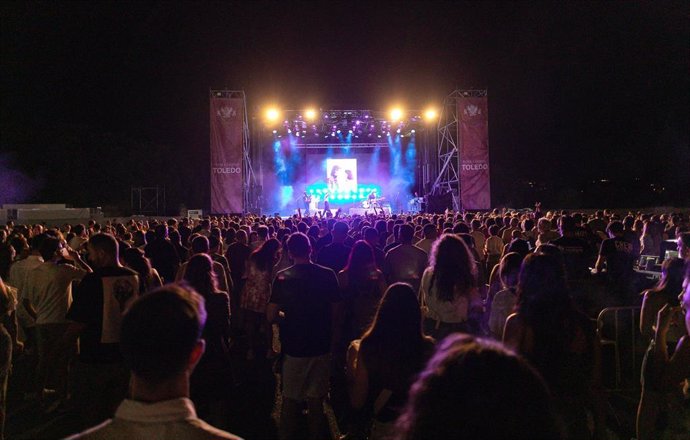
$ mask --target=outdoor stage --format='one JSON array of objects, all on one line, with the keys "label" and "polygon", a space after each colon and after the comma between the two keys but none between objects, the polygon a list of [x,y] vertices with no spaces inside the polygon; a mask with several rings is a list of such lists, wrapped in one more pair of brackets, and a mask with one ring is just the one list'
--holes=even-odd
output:
[{"label": "outdoor stage", "polygon": [[211,90],[211,213],[240,212],[291,215],[301,209],[302,213],[329,210],[334,214],[339,208],[344,214],[371,212],[375,209],[389,213],[418,212],[424,208],[445,209],[489,209],[490,202],[486,91],[456,91],[447,97],[442,107],[425,111],[396,108],[389,111],[359,110],[281,110],[271,107],[252,117],[251,131],[243,92]]}]

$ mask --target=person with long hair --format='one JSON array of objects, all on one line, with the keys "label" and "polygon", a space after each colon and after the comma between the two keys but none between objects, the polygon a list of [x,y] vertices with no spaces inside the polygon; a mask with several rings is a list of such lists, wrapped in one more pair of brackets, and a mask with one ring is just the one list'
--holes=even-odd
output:
[{"label": "person with long hair", "polygon": [[123,264],[138,273],[140,285],[140,291],[142,294],[154,289],[162,286],[162,281],[156,269],[152,268],[150,261],[139,248],[134,247],[130,248],[124,249],[121,255]]},{"label": "person with long hair", "polygon": [[497,339],[502,339],[503,331],[507,317],[512,313],[517,300],[516,288],[521,264],[524,257],[516,252],[510,252],[503,256],[499,265],[499,273],[500,283],[502,288],[491,298],[491,302],[487,304],[489,311],[488,322],[488,326],[492,336]]},{"label": "person with long hair", "polygon": [[[687,407],[688,397],[687,385],[690,377],[690,308],[690,262],[685,266],[685,277],[679,299],[679,307],[666,303],[657,314],[654,338],[647,351],[642,368],[642,392],[637,415],[637,436],[638,440],[659,439],[685,439],[690,429],[690,420]],[[670,352],[667,335],[674,324],[684,326],[686,334],[680,338],[672,355]],[[680,319],[679,311],[684,311],[684,319]]]},{"label": "person with long hair", "polygon": [[432,246],[431,264],[423,273],[420,289],[420,296],[426,317],[425,326],[428,334],[440,339],[453,332],[463,332],[474,331],[479,327],[475,314],[481,314],[482,305],[478,289],[477,270],[476,263],[468,248],[462,239],[453,234],[445,234]]},{"label": "person with long hair", "polygon": [[[640,332],[651,339],[643,361],[641,379],[642,388],[637,415],[637,437],[641,440],[656,438],[678,438],[668,433],[680,431],[685,422],[686,434],[690,419],[676,416],[683,413],[681,403],[679,412],[679,402],[683,402],[687,397],[683,395],[681,384],[690,376],[690,344],[688,344],[688,326],[683,325],[683,302],[685,293],[689,294],[687,300],[690,301],[690,267],[681,258],[672,258],[664,261],[662,268],[662,276],[657,286],[644,292],[644,298],[640,318]],[[684,371],[675,367],[667,370],[671,361],[677,366],[685,364],[684,375],[669,374],[669,370]],[[685,320],[689,322],[687,309],[685,309]],[[663,343],[665,347],[658,347]]]},{"label": "person with long hair", "polygon": [[16,307],[16,297],[3,282],[2,277],[0,277],[0,439],[4,439],[4,433],[6,413],[6,406],[8,382],[12,367],[12,360],[13,352],[15,347],[13,341],[16,339],[11,335],[11,331],[7,326],[7,320]]},{"label": "person with long hair", "polygon": [[469,335],[453,334],[440,343],[433,356],[412,386],[407,405],[397,422],[394,440],[450,439],[454,438],[480,440],[505,439],[561,439],[561,434],[557,418],[552,409],[548,389],[539,375],[524,359],[494,341],[477,339]]},{"label": "person with long hair", "polygon": [[347,359],[350,402],[353,408],[359,410],[368,409],[369,413],[364,416],[364,425],[369,425],[368,421],[373,420],[369,439],[380,439],[390,433],[395,421],[406,402],[409,388],[415,376],[423,367],[433,349],[433,340],[423,334],[420,305],[414,291],[408,284],[396,283],[388,288],[381,301],[373,321],[361,338],[352,342],[348,351]]},{"label": "person with long hair", "polygon": [[[643,292],[643,300],[640,315],[640,331],[643,336],[649,339],[653,337],[655,332],[654,327],[658,311],[667,303],[672,307],[678,307],[679,303],[678,293],[682,290],[684,271],[684,261],[679,258],[671,258],[664,261],[662,265],[661,276],[656,286]],[[672,326],[670,334],[666,337],[669,342],[675,344],[684,333],[683,326]]]},{"label": "person with long hair", "polygon": [[343,298],[345,302],[344,333],[347,342],[359,337],[372,321],[378,305],[386,288],[385,279],[382,272],[377,269],[373,249],[366,241],[360,240],[355,243],[351,250],[346,267],[338,273],[338,279]]},{"label": "person with long hair", "polygon": [[[195,290],[204,298],[207,318],[202,336],[206,343],[205,351],[191,379],[191,388],[192,396],[201,412],[206,412],[205,417],[222,417],[222,415],[208,413],[211,402],[222,401],[226,396],[226,391],[233,376],[229,357],[230,345],[230,306],[228,292],[219,291],[211,257],[205,254],[196,254],[189,259],[184,275],[184,281]],[[217,424],[220,420],[214,420]]]},{"label": "person with long hair", "polygon": [[243,313],[244,325],[248,343],[247,360],[255,359],[255,353],[258,343],[256,336],[261,330],[266,334],[267,356],[273,358],[272,341],[272,331],[266,320],[266,309],[271,293],[271,285],[274,274],[274,268],[280,259],[281,245],[277,239],[271,238],[266,241],[250,255],[247,264],[245,285],[241,294],[240,303]]},{"label": "person with long hair", "polygon": [[603,435],[604,423],[603,399],[600,393],[600,361],[595,329],[586,315],[576,310],[567,290],[564,264],[557,256],[544,254],[531,254],[525,258],[519,276],[517,292],[518,300],[515,313],[507,318],[503,336],[504,344],[527,358],[543,376],[555,398],[555,403],[566,425],[567,438],[577,439],[591,437],[588,426],[588,409],[595,420],[595,437]]}]

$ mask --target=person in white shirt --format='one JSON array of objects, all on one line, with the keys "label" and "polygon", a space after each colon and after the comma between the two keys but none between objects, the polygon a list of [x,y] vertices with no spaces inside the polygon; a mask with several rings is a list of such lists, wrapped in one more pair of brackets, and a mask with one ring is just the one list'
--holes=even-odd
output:
[{"label": "person in white shirt", "polygon": [[476,219],[471,221],[471,234],[475,242],[475,248],[479,256],[480,261],[485,261],[486,255],[484,251],[486,237],[482,231],[482,224],[480,220]]},{"label": "person in white shirt", "polygon": [[438,233],[434,224],[429,223],[429,224],[424,225],[423,230],[424,238],[416,243],[417,247],[423,250],[429,255],[431,254],[431,249],[433,244],[438,237]]},{"label": "person in white shirt", "polygon": [[[66,397],[67,375],[67,354],[65,353],[51,365],[46,363],[49,352],[61,337],[67,326],[66,314],[72,301],[72,282],[81,280],[91,269],[81,258],[79,253],[69,248],[65,248],[57,237],[46,236],[41,244],[39,251],[44,262],[32,270],[27,278],[24,298],[28,312],[35,318],[36,338],[38,361],[35,384],[39,393],[42,393],[46,385],[50,383],[56,388],[59,397]],[[64,258],[68,259],[74,264],[57,264]]]},{"label": "person in white shirt", "polygon": [[487,269],[486,273],[489,274],[492,272],[494,266],[499,263],[503,249],[504,244],[502,239],[498,235],[499,229],[497,225],[493,225],[489,227],[489,237],[485,240],[484,251],[486,258]]},{"label": "person in white shirt", "polygon": [[76,224],[72,230],[75,236],[71,238],[68,244],[70,248],[75,249],[73,250],[79,251],[85,246],[88,241],[88,237],[87,233],[86,228],[83,224]]},{"label": "person in white shirt", "polygon": [[112,419],[69,438],[70,440],[81,439],[145,440],[166,439],[211,440],[242,440],[237,436],[213,427],[197,417],[194,405],[189,398],[189,378],[204,352],[205,342],[201,336],[207,317],[203,299],[193,290],[171,283],[137,299],[124,316],[121,324],[120,347],[124,359],[131,372],[131,397],[121,403]]},{"label": "person in white shirt", "polygon": [[397,282],[402,282],[410,284],[416,292],[418,291],[422,275],[428,263],[428,255],[426,252],[412,244],[414,230],[412,226],[408,224],[404,224],[399,226],[399,239],[401,244],[393,248],[387,252],[384,262],[384,273],[389,284]]},{"label": "person in white shirt", "polygon": [[41,265],[44,261],[39,251],[40,247],[47,235],[45,234],[40,234],[33,237],[31,241],[31,251],[29,256],[12,264],[7,281],[7,284],[17,289],[17,299],[18,303],[17,312],[17,318],[19,326],[19,340],[26,341],[28,336],[27,333],[32,331],[35,324],[35,317],[29,313],[30,304],[26,296],[27,281],[32,270]]}]

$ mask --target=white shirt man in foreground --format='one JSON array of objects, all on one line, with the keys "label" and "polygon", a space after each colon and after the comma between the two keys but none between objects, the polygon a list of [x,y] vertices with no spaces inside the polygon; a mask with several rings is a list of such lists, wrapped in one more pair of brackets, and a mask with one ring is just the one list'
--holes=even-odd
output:
[{"label": "white shirt man in foreground", "polygon": [[206,319],[203,299],[193,291],[177,285],[166,285],[137,300],[123,318],[120,345],[125,362],[131,371],[131,398],[123,400],[113,418],[70,439],[179,439],[202,440],[213,439],[242,440],[237,436],[212,427],[197,417],[193,403],[189,398],[189,379],[204,351],[205,343],[201,336]]}]

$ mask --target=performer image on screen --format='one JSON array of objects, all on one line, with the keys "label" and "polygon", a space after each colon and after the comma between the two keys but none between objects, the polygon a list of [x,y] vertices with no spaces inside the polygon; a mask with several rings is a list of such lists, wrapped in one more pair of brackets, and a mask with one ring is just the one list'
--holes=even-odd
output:
[{"label": "performer image on screen", "polygon": [[337,192],[348,192],[354,190],[354,184],[355,184],[353,172],[349,169],[345,169],[339,165],[334,165],[332,168],[328,178],[328,186],[330,191]]}]

